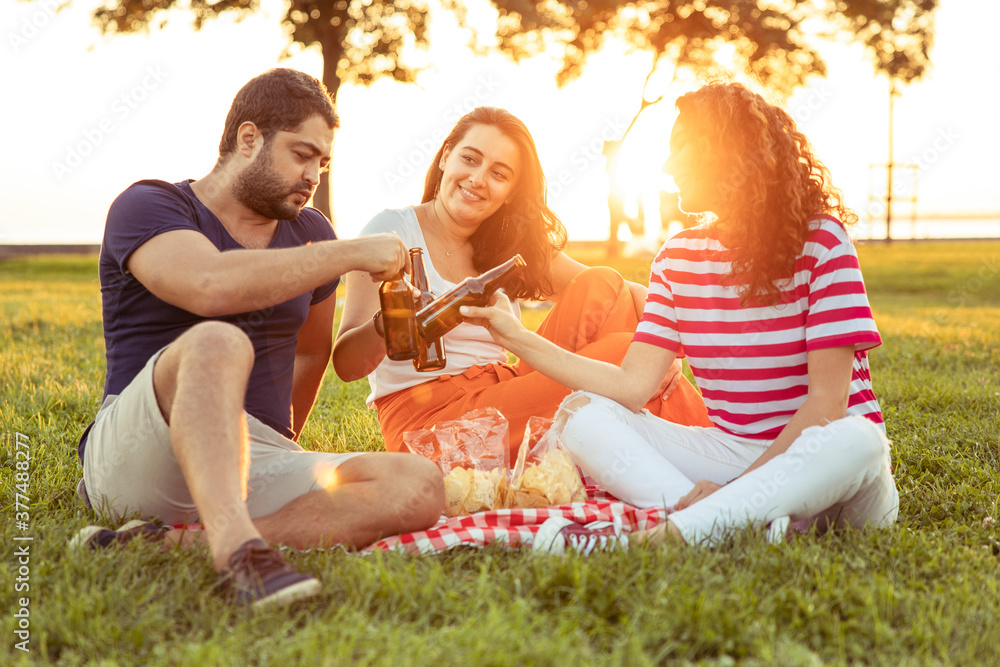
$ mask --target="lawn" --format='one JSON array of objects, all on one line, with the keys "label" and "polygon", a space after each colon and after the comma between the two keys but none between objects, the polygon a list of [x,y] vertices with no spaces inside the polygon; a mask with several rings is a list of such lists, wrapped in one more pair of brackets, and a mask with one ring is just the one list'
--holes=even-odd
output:
[{"label": "lawn", "polygon": [[[242,665],[450,664],[886,664],[1000,664],[1000,364],[1000,242],[901,243],[861,245],[859,252],[884,345],[870,354],[874,383],[886,416],[901,504],[898,526],[886,532],[861,530],[803,537],[776,547],[749,531],[717,551],[662,545],[588,557],[545,557],[493,548],[419,557],[395,553],[361,556],[340,550],[289,554],[290,561],[324,581],[323,595],[287,610],[249,616],[212,591],[214,576],[204,550],[161,552],[149,545],[135,544],[123,552],[71,556],[63,546],[79,528],[93,521],[74,496],[79,470],[75,443],[99,405],[104,372],[96,257],[43,257],[0,262],[0,465],[3,475],[0,569],[0,664]],[[302,439],[306,447],[336,451],[381,449],[374,414],[364,408],[367,382],[340,383],[331,371]],[[645,281],[649,264],[640,260],[619,260],[616,265],[627,277]]]}]

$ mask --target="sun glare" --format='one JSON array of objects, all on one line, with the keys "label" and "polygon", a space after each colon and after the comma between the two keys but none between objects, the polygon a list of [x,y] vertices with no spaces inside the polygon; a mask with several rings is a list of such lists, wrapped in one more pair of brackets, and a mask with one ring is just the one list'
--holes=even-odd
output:
[{"label": "sun glare", "polygon": [[339,485],[339,476],[335,468],[324,465],[316,469],[315,476],[318,486],[331,494]]}]

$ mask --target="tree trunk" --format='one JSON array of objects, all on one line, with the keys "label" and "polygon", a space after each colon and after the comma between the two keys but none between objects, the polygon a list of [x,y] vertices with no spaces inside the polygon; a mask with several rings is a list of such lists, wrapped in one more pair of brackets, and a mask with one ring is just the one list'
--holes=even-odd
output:
[{"label": "tree trunk", "polygon": [[[336,95],[341,82],[337,76],[337,65],[341,55],[340,44],[323,44],[323,50],[324,63],[322,77],[322,81],[328,90],[332,98],[336,101]],[[331,171],[322,174],[320,182],[313,199],[313,206],[319,210],[330,219],[336,228],[333,212],[333,208]]]},{"label": "tree trunk", "polygon": [[[618,256],[622,244],[618,240],[617,235],[620,224],[624,217],[620,195],[616,197],[615,168],[614,162],[618,160],[618,153],[631,130],[644,110],[648,107],[658,103],[663,100],[663,94],[652,101],[646,100],[646,89],[652,76],[656,70],[660,53],[654,55],[653,62],[644,82],[641,101],[639,108],[621,137],[616,142],[605,142],[604,149],[610,191],[608,208],[610,217],[609,236],[606,247],[607,256],[612,258]],[[639,206],[640,224],[642,221],[642,205],[640,194]],[[676,78],[676,66],[673,77]]]},{"label": "tree trunk", "polygon": [[[319,7],[321,14],[311,21],[323,55],[323,70],[321,79],[335,105],[341,82],[337,74],[338,64],[344,53],[343,41],[346,37],[347,6],[351,3],[343,3],[343,9],[337,9],[333,3],[322,3]],[[333,162],[333,155],[331,155],[331,170],[321,176],[320,182],[313,199],[313,206],[329,218],[334,227],[336,227],[333,211],[333,186],[331,177]]]}]

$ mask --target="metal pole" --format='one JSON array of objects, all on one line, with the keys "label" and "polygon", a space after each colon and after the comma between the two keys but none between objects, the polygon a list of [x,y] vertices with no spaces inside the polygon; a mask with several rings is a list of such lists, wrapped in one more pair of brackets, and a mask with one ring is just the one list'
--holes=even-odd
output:
[{"label": "metal pole", "polygon": [[893,145],[893,99],[895,95],[895,81],[890,73],[889,78],[890,85],[889,90],[889,112],[888,135],[888,145],[889,153],[887,167],[886,221],[886,241],[891,242],[891,212],[893,189],[893,170],[894,166],[893,161],[894,156]]}]

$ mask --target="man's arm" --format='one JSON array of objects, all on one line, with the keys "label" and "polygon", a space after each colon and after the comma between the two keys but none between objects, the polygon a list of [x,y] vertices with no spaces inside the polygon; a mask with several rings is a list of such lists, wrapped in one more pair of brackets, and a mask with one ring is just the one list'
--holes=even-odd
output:
[{"label": "man's arm", "polygon": [[253,250],[245,249],[220,252],[204,235],[192,230],[173,230],[155,236],[136,249],[127,261],[127,268],[146,288],[163,301],[204,317],[215,317],[263,309],[289,300],[354,270],[369,273],[374,281],[387,279],[408,263],[407,250],[399,238],[391,234],[379,234],[356,239],[323,241],[292,248]]},{"label": "man's arm", "polygon": [[376,332],[372,317],[380,308],[378,292],[379,287],[360,273],[350,273],[344,276],[344,282],[347,287],[347,294],[333,351],[333,363],[335,371],[340,379],[345,382],[355,381],[372,373],[386,356],[385,340]]},{"label": "man's arm", "polygon": [[331,357],[334,315],[336,310],[337,298],[334,294],[321,302],[311,306],[307,318],[299,332],[294,363],[292,398],[292,428],[296,442],[312,409]]}]

